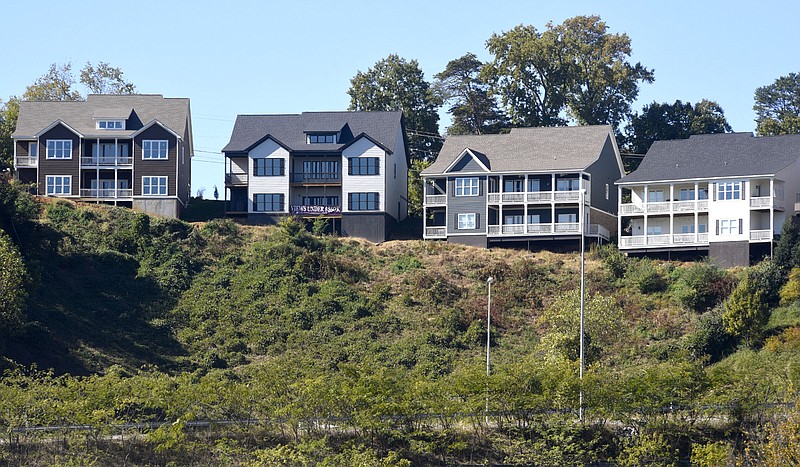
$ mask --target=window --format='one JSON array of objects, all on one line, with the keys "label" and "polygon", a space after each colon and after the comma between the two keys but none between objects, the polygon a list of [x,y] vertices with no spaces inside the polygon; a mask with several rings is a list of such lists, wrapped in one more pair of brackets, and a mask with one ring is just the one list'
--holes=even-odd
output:
[{"label": "window", "polygon": [[529,179],[529,187],[528,191],[535,192],[543,191],[541,189],[541,181],[538,179]]},{"label": "window", "polygon": [[28,154],[30,158],[37,158],[38,156],[38,143],[36,142],[30,142],[29,145],[29,152]]},{"label": "window", "polygon": [[662,226],[654,225],[656,226],[648,226],[647,231],[647,235],[661,235],[662,233]]},{"label": "window", "polygon": [[739,233],[739,219],[724,219],[720,221],[719,235],[735,235]]},{"label": "window", "polygon": [[47,148],[46,159],[72,159],[72,140],[47,140]]},{"label": "window", "polygon": [[379,158],[375,157],[355,157],[349,159],[349,168],[348,175],[379,175]]},{"label": "window", "polygon": [[682,234],[694,233],[694,224],[689,224],[691,225],[682,225],[680,229]]},{"label": "window", "polygon": [[59,175],[55,176],[46,176],[46,195],[71,195],[71,176],[67,175],[62,176]]},{"label": "window", "polygon": [[467,177],[465,178],[455,178],[455,196],[479,196],[479,177]]},{"label": "window", "polygon": [[115,145],[112,143],[99,143],[101,144],[94,143],[92,146],[92,154],[93,162],[102,162],[112,163],[116,161],[126,162],[129,156],[129,146],[126,144],[118,144],[115,151]]},{"label": "window", "polygon": [[687,201],[694,200],[695,198],[695,190],[692,188],[684,188],[680,189],[680,201]]},{"label": "window", "polygon": [[610,187],[608,183],[606,183],[605,186],[605,199],[608,200],[609,200],[610,196]]},{"label": "window", "polygon": [[718,200],[736,200],[741,199],[741,184],[738,182],[723,182],[718,184]]},{"label": "window", "polygon": [[707,225],[705,224],[699,224],[698,227],[698,233],[706,233],[707,231]]},{"label": "window", "polygon": [[366,210],[379,210],[379,194],[375,192],[368,192],[366,193],[348,193],[348,204],[349,210],[355,211]]},{"label": "window", "polygon": [[143,140],[142,144],[143,152],[143,159],[168,159],[168,141],[164,140]]},{"label": "window", "polygon": [[556,183],[557,191],[579,191],[580,180],[576,178],[564,178],[562,179],[558,179]]},{"label": "window", "polygon": [[303,161],[303,180],[335,180],[339,179],[339,161]]},{"label": "window", "polygon": [[256,158],[252,160],[254,165],[253,174],[255,176],[284,176],[284,159],[280,158]]},{"label": "window", "polygon": [[503,223],[507,225],[517,225],[524,224],[524,216],[522,215],[505,215],[504,217],[504,221]]},{"label": "window", "polygon": [[308,138],[308,144],[336,143],[336,134],[309,134],[307,138]]},{"label": "window", "polygon": [[505,179],[504,182],[504,192],[512,193],[524,192],[523,185],[524,180],[520,179]]},{"label": "window", "polygon": [[97,129],[125,129],[124,120],[98,120],[97,123]]},{"label": "window", "polygon": [[258,212],[279,212],[284,210],[283,208],[284,194],[254,194],[253,205],[253,211]]},{"label": "window", "polygon": [[557,215],[557,222],[560,223],[576,223],[577,221],[577,214],[575,213],[562,213]]},{"label": "window", "polygon": [[149,196],[166,196],[168,192],[167,187],[167,181],[168,177],[164,176],[157,176],[149,177],[142,177],[142,195]]},{"label": "window", "polygon": [[537,214],[529,214],[528,217],[528,223],[531,224],[540,224],[541,222],[541,215]]},{"label": "window", "polygon": [[459,213],[458,216],[458,222],[457,229],[461,230],[474,229],[476,228],[476,213]]},{"label": "window", "polygon": [[708,188],[706,187],[704,188],[699,188],[698,191],[698,200],[707,200],[708,198]]},{"label": "window", "polygon": [[339,196],[302,196],[302,205],[307,206],[339,206]]},{"label": "window", "polygon": [[650,190],[652,191],[648,191],[648,202],[664,202],[665,198],[664,197],[664,191],[662,190]]}]

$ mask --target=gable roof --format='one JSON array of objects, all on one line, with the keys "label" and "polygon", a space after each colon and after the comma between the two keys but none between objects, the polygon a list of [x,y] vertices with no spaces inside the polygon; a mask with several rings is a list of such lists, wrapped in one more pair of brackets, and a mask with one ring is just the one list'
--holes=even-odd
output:
[{"label": "gable roof", "polygon": [[658,181],[716,178],[774,174],[797,161],[800,154],[800,135],[790,135],[755,137],[750,133],[728,133],[724,134],[692,135],[689,139],[658,141],[653,143],[637,170],[619,180],[618,184]]},{"label": "gable roof", "polygon": [[568,171],[585,169],[598,159],[609,137],[613,138],[612,128],[607,125],[589,126],[517,128],[512,128],[509,134],[448,136],[435,162],[421,172],[425,175],[444,174],[468,150],[481,160],[492,172],[503,172]]},{"label": "gable roof", "polygon": [[[21,101],[18,121],[13,137],[22,139],[33,138],[44,129],[58,120],[87,138],[99,138],[129,137],[145,123],[155,120],[175,134],[183,135],[185,127],[189,126],[190,112],[188,98],[166,98],[158,94],[143,95],[139,94],[128,95],[90,94],[85,101]],[[129,122],[126,130],[101,130],[96,128],[96,120],[103,118],[127,118]]]},{"label": "gable roof", "polygon": [[[253,115],[237,115],[230,141],[221,151],[226,152],[246,152],[262,142],[268,137],[277,141],[288,150],[297,152],[340,151],[362,137],[366,137],[391,153],[395,148],[402,125],[402,112],[396,111],[358,112],[354,111],[340,111],[336,112],[304,112],[300,114]],[[340,141],[336,143],[307,144],[307,134],[340,132]]]}]

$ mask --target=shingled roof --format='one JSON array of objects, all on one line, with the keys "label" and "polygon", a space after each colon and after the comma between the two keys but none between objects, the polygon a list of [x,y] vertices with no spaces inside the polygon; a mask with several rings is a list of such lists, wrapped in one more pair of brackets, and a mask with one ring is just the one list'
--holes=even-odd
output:
[{"label": "shingled roof", "polygon": [[[120,138],[129,137],[140,127],[156,120],[178,135],[183,135],[190,115],[189,98],[165,98],[159,94],[145,95],[141,94],[127,95],[92,94],[84,101],[21,101],[18,123],[12,137],[22,139],[33,138],[40,132],[59,120],[85,137]],[[139,125],[130,125],[128,130],[97,130],[96,119],[100,118],[119,119],[133,117],[139,120]]]},{"label": "shingled roof", "polygon": [[448,136],[435,162],[421,173],[425,175],[442,174],[468,149],[479,158],[492,172],[537,171],[568,171],[585,169],[598,159],[609,137],[613,138],[612,127],[605,125],[589,126],[514,128],[507,134]]},{"label": "shingled roof", "polygon": [[[236,152],[247,152],[267,138],[272,138],[290,150],[299,152],[338,151],[355,141],[361,134],[365,135],[391,153],[396,146],[397,138],[401,135],[402,121],[402,111],[380,111],[370,112],[338,111],[336,112],[304,112],[300,114],[258,115],[238,115],[229,142],[222,151],[227,153]],[[307,144],[306,136],[310,133],[330,133],[341,132],[339,143]]]},{"label": "shingled roof", "polygon": [[755,137],[750,133],[730,133],[726,134],[694,135],[687,139],[678,140],[658,141],[653,143],[637,170],[617,181],[618,184],[695,179],[719,178],[774,174],[799,160],[800,152],[800,135],[791,135]]}]

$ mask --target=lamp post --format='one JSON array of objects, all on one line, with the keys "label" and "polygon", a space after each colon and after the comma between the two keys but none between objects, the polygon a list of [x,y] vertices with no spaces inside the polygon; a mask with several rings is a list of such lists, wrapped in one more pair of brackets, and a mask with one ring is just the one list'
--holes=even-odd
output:
[{"label": "lamp post", "polygon": [[488,289],[487,312],[487,333],[486,356],[486,376],[487,378],[486,383],[485,406],[485,421],[488,426],[489,414],[489,387],[490,365],[490,336],[491,314],[491,287],[495,280],[491,276],[487,278]]},{"label": "lamp post", "polygon": [[580,381],[579,404],[579,420],[583,421],[584,414],[583,399],[583,384],[584,362],[584,322],[585,300],[584,292],[585,280],[585,216],[584,212],[585,208],[585,189],[580,189],[580,203],[579,210],[581,218],[579,226],[580,230],[580,324],[580,339],[579,358],[580,362],[579,377]]}]

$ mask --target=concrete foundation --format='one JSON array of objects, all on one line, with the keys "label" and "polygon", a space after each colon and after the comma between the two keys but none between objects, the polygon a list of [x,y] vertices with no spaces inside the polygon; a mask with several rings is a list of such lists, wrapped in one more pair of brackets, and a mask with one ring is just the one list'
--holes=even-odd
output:
[{"label": "concrete foundation", "polygon": [[161,199],[133,199],[133,209],[139,211],[158,216],[164,217],[179,218],[182,211],[182,204],[176,199],[163,198]]},{"label": "concrete foundation", "polygon": [[452,235],[447,238],[448,243],[454,243],[483,248],[487,248],[488,244],[487,236],[483,235],[462,236]]},{"label": "concrete foundation", "polygon": [[749,241],[740,241],[738,242],[714,242],[709,244],[709,259],[716,265],[723,268],[727,268],[735,266],[748,266],[750,256]]}]

